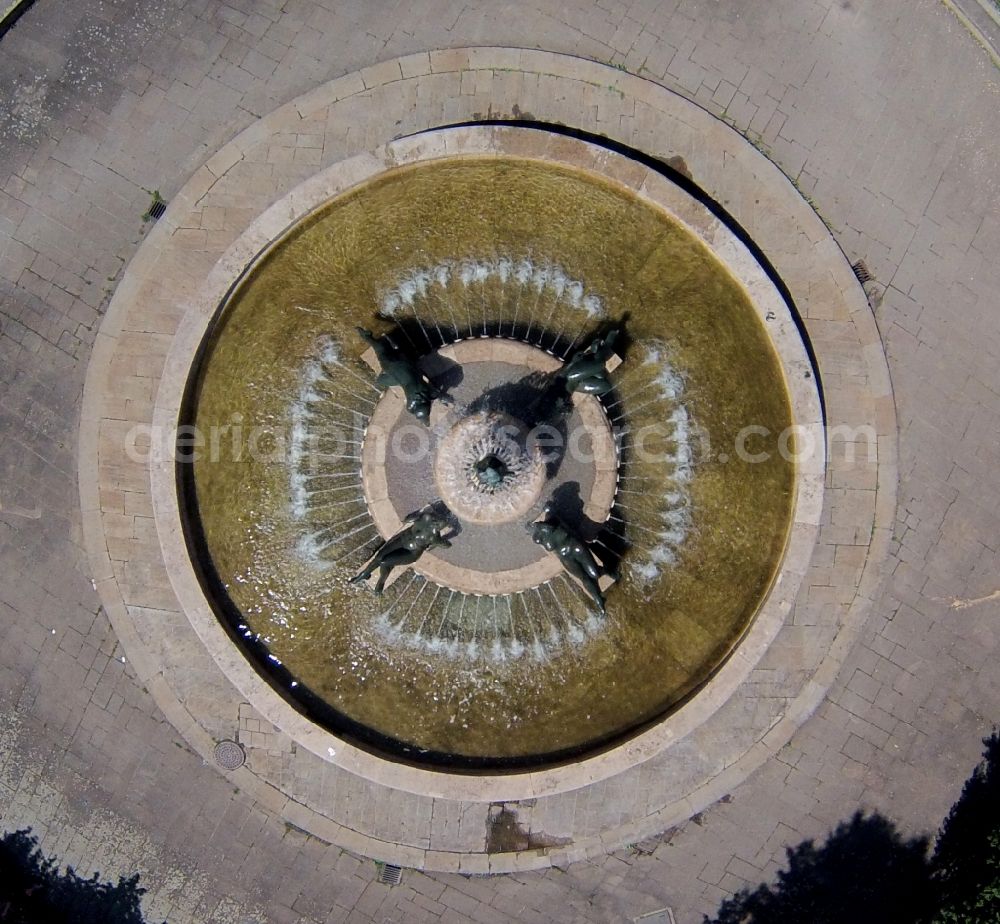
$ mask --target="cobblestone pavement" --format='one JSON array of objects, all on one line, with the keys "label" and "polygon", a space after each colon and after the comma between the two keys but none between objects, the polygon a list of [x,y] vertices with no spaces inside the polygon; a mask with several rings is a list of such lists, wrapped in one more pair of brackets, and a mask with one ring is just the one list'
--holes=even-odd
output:
[{"label": "cobblestone pavement", "polygon": [[[40,0],[2,40],[0,122],[0,620],[0,820],[4,829],[32,825],[46,850],[85,873],[141,873],[150,916],[177,922],[625,921],[669,904],[681,924],[693,922],[736,889],[774,873],[787,845],[823,833],[860,806],[883,811],[908,831],[932,831],[959,791],[1000,708],[1000,677],[995,665],[1000,597],[1000,441],[1000,260],[1000,76],[982,49],[938,0],[600,1],[494,3],[487,0],[231,0],[84,0],[71,4]],[[882,599],[826,701],[786,747],[725,801],[653,844],[561,870],[490,879],[407,872],[400,887],[375,884],[373,864],[306,836],[243,796],[190,752],[132,676],[93,590],[82,547],[75,476],[76,422],[86,364],[109,293],[143,236],[142,215],[155,188],[168,199],[208,154],[260,115],[327,79],[395,55],[437,47],[476,44],[537,46],[617,64],[694,99],[750,136],[813,202],[852,261],[863,257],[885,292],[876,314],[894,379],[901,437],[900,504]]]}]

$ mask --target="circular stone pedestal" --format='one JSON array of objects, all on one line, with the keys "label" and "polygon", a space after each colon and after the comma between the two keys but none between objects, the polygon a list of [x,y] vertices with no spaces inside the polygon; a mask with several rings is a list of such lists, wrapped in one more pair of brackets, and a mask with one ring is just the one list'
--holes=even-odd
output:
[{"label": "circular stone pedestal", "polygon": [[[607,520],[617,492],[618,460],[612,429],[598,399],[574,394],[571,407],[559,425],[526,423],[509,412],[527,409],[562,365],[561,359],[533,345],[497,336],[454,342],[422,358],[421,367],[434,383],[448,390],[450,403],[435,401],[428,428],[407,412],[400,388],[389,388],[376,405],[366,430],[361,455],[362,484],[369,511],[382,537],[388,538],[402,529],[408,515],[442,499],[458,521],[461,537],[452,547],[425,552],[412,568],[421,576],[451,590],[480,595],[514,594],[539,586],[563,573],[560,561],[532,541],[527,525],[540,516],[546,504],[580,509],[583,535],[589,540]],[[506,489],[491,493],[477,486],[469,470],[491,444],[502,448],[498,427],[511,427],[521,450],[500,449],[511,457],[522,454],[523,469]],[[387,587],[406,572],[399,568],[389,576]],[[373,353],[364,357],[377,368]]]}]

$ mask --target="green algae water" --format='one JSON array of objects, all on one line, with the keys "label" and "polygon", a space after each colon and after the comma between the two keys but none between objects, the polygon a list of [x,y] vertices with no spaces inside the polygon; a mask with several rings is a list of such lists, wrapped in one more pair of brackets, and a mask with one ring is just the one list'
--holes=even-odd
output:
[{"label": "green algae water", "polygon": [[[780,363],[744,289],[700,241],[667,214],[611,182],[582,171],[517,158],[469,157],[398,169],[335,199],[299,224],[261,258],[230,295],[212,331],[193,383],[190,420],[205,437],[193,467],[194,515],[234,625],[294,698],[305,691],[329,706],[329,724],[409,759],[504,767],[555,760],[615,741],[674,709],[724,661],[750,625],[781,563],[794,497],[794,466],[777,451],[777,437],[793,423]],[[355,326],[388,333],[415,357],[457,340],[487,337],[526,341],[561,358],[585,343],[603,323],[624,319],[623,363],[610,373],[616,389],[602,401],[621,448],[617,492],[608,522],[593,526],[594,550],[614,552],[619,578],[607,592],[607,613],[597,614],[572,579],[563,576],[514,594],[464,593],[405,571],[379,596],[348,582],[382,542],[365,500],[359,465],[366,424],[381,396]]]}]

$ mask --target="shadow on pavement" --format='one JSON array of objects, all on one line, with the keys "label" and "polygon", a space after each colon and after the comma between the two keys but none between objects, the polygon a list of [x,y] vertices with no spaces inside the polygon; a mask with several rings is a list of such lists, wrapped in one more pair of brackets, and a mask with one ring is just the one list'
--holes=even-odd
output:
[{"label": "shadow on pavement", "polygon": [[88,879],[81,878],[71,867],[61,874],[56,860],[43,856],[30,828],[9,833],[0,838],[0,923],[5,924],[124,924],[145,924],[139,901],[145,890],[138,886],[139,875],[120,879],[117,885],[99,881],[99,873]]},{"label": "shadow on pavement", "polygon": [[929,855],[930,837],[904,838],[891,821],[878,813],[857,812],[849,821],[841,822],[819,847],[812,839],[786,849],[787,867],[779,872],[775,883],[742,890],[722,903],[714,919],[705,917],[705,924],[921,924],[995,924],[1000,921],[1000,737],[996,732],[984,741],[983,760],[967,781],[961,795],[941,827],[933,854]]}]

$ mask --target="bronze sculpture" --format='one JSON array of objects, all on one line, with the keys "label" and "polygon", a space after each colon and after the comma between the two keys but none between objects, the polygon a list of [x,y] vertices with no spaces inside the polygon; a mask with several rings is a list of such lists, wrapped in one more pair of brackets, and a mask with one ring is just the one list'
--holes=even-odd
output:
[{"label": "bronze sculpture", "polygon": [[600,577],[607,572],[600,566],[584,540],[570,530],[547,506],[543,512],[545,519],[528,525],[531,529],[533,541],[557,556],[565,570],[582,584],[601,612],[605,613],[605,598],[599,584]]},{"label": "bronze sculpture", "polygon": [[580,392],[600,397],[611,391],[613,386],[608,377],[606,363],[615,353],[614,346],[621,332],[621,326],[614,326],[603,335],[596,336],[585,346],[573,352],[557,375],[557,379],[563,382],[568,393]]},{"label": "bronze sculpture", "polygon": [[428,508],[407,518],[409,525],[384,542],[364,569],[352,578],[349,583],[361,583],[369,579],[377,568],[379,572],[379,578],[374,589],[375,594],[381,594],[388,576],[393,569],[416,562],[426,550],[436,547],[451,547],[452,543],[441,535],[443,530],[449,526],[447,520],[435,514]]},{"label": "bronze sculpture", "polygon": [[610,379],[606,364],[615,353],[615,345],[622,332],[622,326],[620,322],[602,335],[595,335],[587,344],[572,352],[560,368],[544,377],[544,386],[529,405],[527,415],[533,422],[557,423],[571,412],[573,394],[577,392],[601,397],[611,392],[614,386]]},{"label": "bronze sculpture", "polygon": [[418,419],[425,423],[429,423],[430,410],[432,402],[445,396],[442,390],[430,382],[413,361],[406,357],[388,335],[381,338],[374,337],[370,330],[357,326],[356,331],[373,348],[382,370],[376,380],[377,385],[384,388],[399,386],[403,390],[406,401],[406,409]]},{"label": "bronze sculpture", "polygon": [[511,473],[510,467],[498,456],[491,453],[477,461],[474,467],[477,479],[484,488],[492,491],[498,489]]}]

